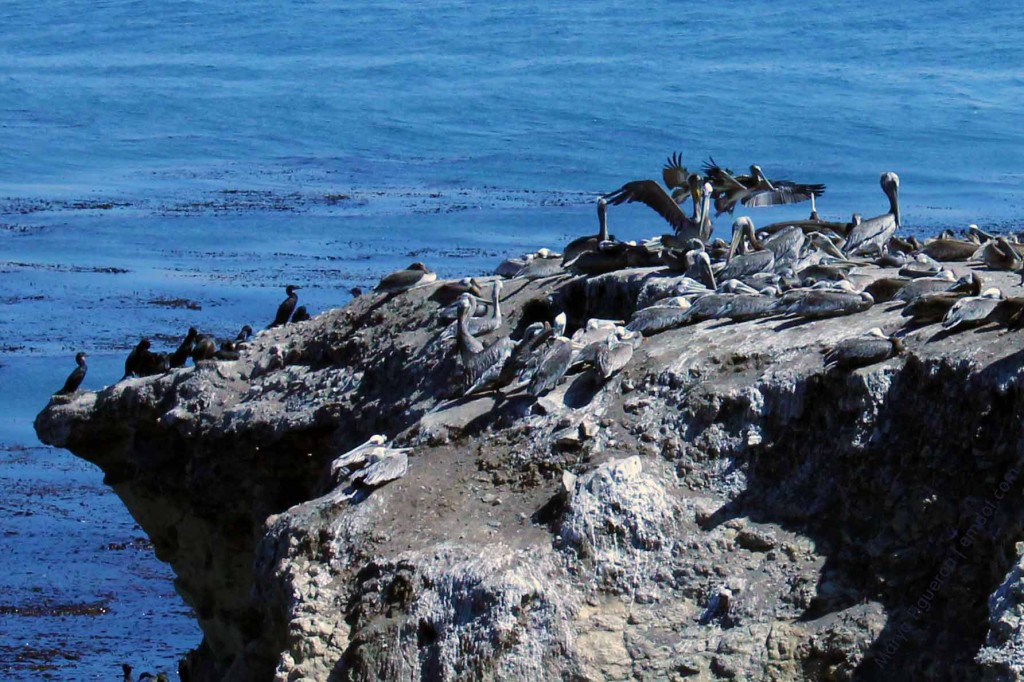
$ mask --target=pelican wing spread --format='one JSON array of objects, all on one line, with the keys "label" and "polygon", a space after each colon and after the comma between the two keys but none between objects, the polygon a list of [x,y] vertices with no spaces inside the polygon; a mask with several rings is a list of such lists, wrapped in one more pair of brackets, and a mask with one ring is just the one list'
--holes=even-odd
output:
[{"label": "pelican wing spread", "polygon": [[641,202],[653,209],[677,230],[684,228],[690,224],[690,220],[671,196],[656,182],[652,180],[635,180],[627,183],[617,190],[602,196],[610,205],[619,205],[624,203]]}]

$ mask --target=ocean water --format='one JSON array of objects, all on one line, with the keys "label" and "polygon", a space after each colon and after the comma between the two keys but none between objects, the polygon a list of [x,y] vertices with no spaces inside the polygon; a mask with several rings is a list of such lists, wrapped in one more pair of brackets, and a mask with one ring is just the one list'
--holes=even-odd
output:
[{"label": "ocean water", "polygon": [[[90,352],[89,390],[117,381],[125,353],[144,334],[167,347],[190,325],[225,336],[269,322],[288,282],[301,285],[300,302],[315,312],[346,303],[352,286],[368,287],[383,273],[422,259],[444,276],[485,273],[507,255],[558,245],[596,229],[593,199],[631,179],[657,177],[666,155],[680,150],[691,169],[709,156],[736,169],[758,162],[770,176],[829,185],[818,211],[835,219],[887,210],[877,179],[884,169],[899,172],[905,231],[924,234],[973,222],[992,230],[1020,229],[1023,191],[1024,9],[977,2],[918,2],[882,7],[789,1],[732,3],[623,2],[493,3],[283,0],[239,4],[198,0],[7,0],[0,15],[0,463],[0,499],[5,515],[34,522],[9,524],[0,538],[5,563],[15,556],[27,571],[0,582],[0,656],[5,680],[73,674],[80,679],[108,679],[122,661],[173,672],[173,658],[200,641],[186,607],[171,594],[172,575],[139,545],[131,519],[94,468],[36,443],[30,421],[72,368],[76,350]],[[613,207],[609,224],[619,238],[641,238],[665,231],[657,216],[643,206]],[[750,210],[759,224],[807,214],[802,205]],[[102,605],[103,610],[50,609],[62,616],[18,616],[44,603]],[[88,523],[87,542],[64,528],[77,519]],[[80,498],[89,515],[68,515],[68,498]],[[71,551],[82,570],[64,571]],[[725,215],[715,230],[729,232]]]}]

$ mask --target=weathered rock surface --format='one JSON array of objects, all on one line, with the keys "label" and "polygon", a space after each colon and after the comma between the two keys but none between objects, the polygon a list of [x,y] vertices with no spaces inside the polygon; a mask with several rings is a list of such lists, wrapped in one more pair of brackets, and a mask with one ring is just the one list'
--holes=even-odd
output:
[{"label": "weathered rock surface", "polygon": [[[54,401],[37,418],[39,438],[96,463],[177,575],[177,589],[199,618],[206,640],[186,661],[193,680],[497,679],[656,680],[1023,679],[1022,493],[1024,462],[1021,336],[992,327],[946,336],[934,325],[910,334],[905,355],[849,374],[823,370],[822,348],[876,326],[892,331],[902,323],[897,309],[883,304],[851,317],[800,323],[777,319],[738,323],[706,322],[650,337],[621,373],[599,386],[590,370],[570,377],[537,404],[519,395],[453,400],[459,371],[426,288],[395,297],[366,297],[307,322],[260,333],[238,362],[213,362]],[[571,282],[563,278],[506,283],[506,331],[517,328],[525,301],[550,294],[570,307],[574,324],[590,316],[627,319],[650,271]],[[412,449],[405,476],[373,490],[327,484],[331,460],[376,433]],[[1009,291],[1015,277],[992,275],[991,281]]]}]

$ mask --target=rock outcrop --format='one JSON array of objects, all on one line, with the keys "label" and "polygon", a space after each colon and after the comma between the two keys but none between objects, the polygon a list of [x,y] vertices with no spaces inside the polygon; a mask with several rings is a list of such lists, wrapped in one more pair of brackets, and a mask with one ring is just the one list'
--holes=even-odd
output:
[{"label": "rock outcrop", "polygon": [[[425,287],[397,296],[366,296],[312,320],[259,334],[236,362],[205,362],[161,376],[123,381],[102,391],[55,398],[36,419],[39,438],[96,463],[177,575],[177,589],[198,616],[206,640],[184,663],[193,680],[655,679],[1021,679],[1024,675],[1021,632],[1024,452],[1021,336],[990,327],[955,335],[936,334],[934,325],[908,335],[903,356],[854,372],[825,371],[821,350],[853,334],[901,324],[898,311],[880,304],[854,316],[800,323],[775,319],[737,323],[705,322],[647,338],[624,370],[602,385],[591,370],[569,376],[555,391],[536,401],[517,394],[458,400],[458,365]],[[571,324],[593,316],[626,319],[652,271],[636,270],[589,280],[509,281],[504,332],[520,328],[528,301],[551,296],[569,309]],[[330,482],[331,460],[377,432],[412,450],[406,475],[376,489]]]}]

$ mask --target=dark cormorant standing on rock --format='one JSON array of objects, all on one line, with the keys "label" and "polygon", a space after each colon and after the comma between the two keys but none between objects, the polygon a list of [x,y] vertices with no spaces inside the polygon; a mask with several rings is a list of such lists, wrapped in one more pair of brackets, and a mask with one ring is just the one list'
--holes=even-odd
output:
[{"label": "dark cormorant standing on rock", "polygon": [[299,306],[295,311],[291,319],[292,323],[302,322],[310,320],[311,318],[305,306]]},{"label": "dark cormorant standing on rock", "polygon": [[196,340],[191,355],[194,362],[197,363],[203,360],[212,359],[215,355],[217,351],[216,345],[213,339],[206,335],[199,335]]},{"label": "dark cormorant standing on rock", "polygon": [[301,287],[289,284],[286,288],[287,297],[279,306],[274,321],[268,326],[271,328],[287,324],[297,304],[298,296],[295,291]]},{"label": "dark cormorant standing on rock", "polygon": [[160,373],[169,370],[169,359],[166,353],[156,353],[150,351],[151,343],[148,338],[143,338],[131,352],[125,362],[125,374],[122,380],[131,376],[143,377]]},{"label": "dark cormorant standing on rock", "polygon": [[194,327],[190,327],[184,340],[174,352],[169,357],[169,366],[171,369],[180,368],[184,366],[192,351],[194,343],[198,334],[198,330]]},{"label": "dark cormorant standing on rock", "polygon": [[87,366],[85,360],[87,356],[85,352],[78,352],[75,357],[77,366],[70,374],[67,378],[63,388],[56,393],[61,394],[71,394],[77,391],[83,381],[87,371]]}]

